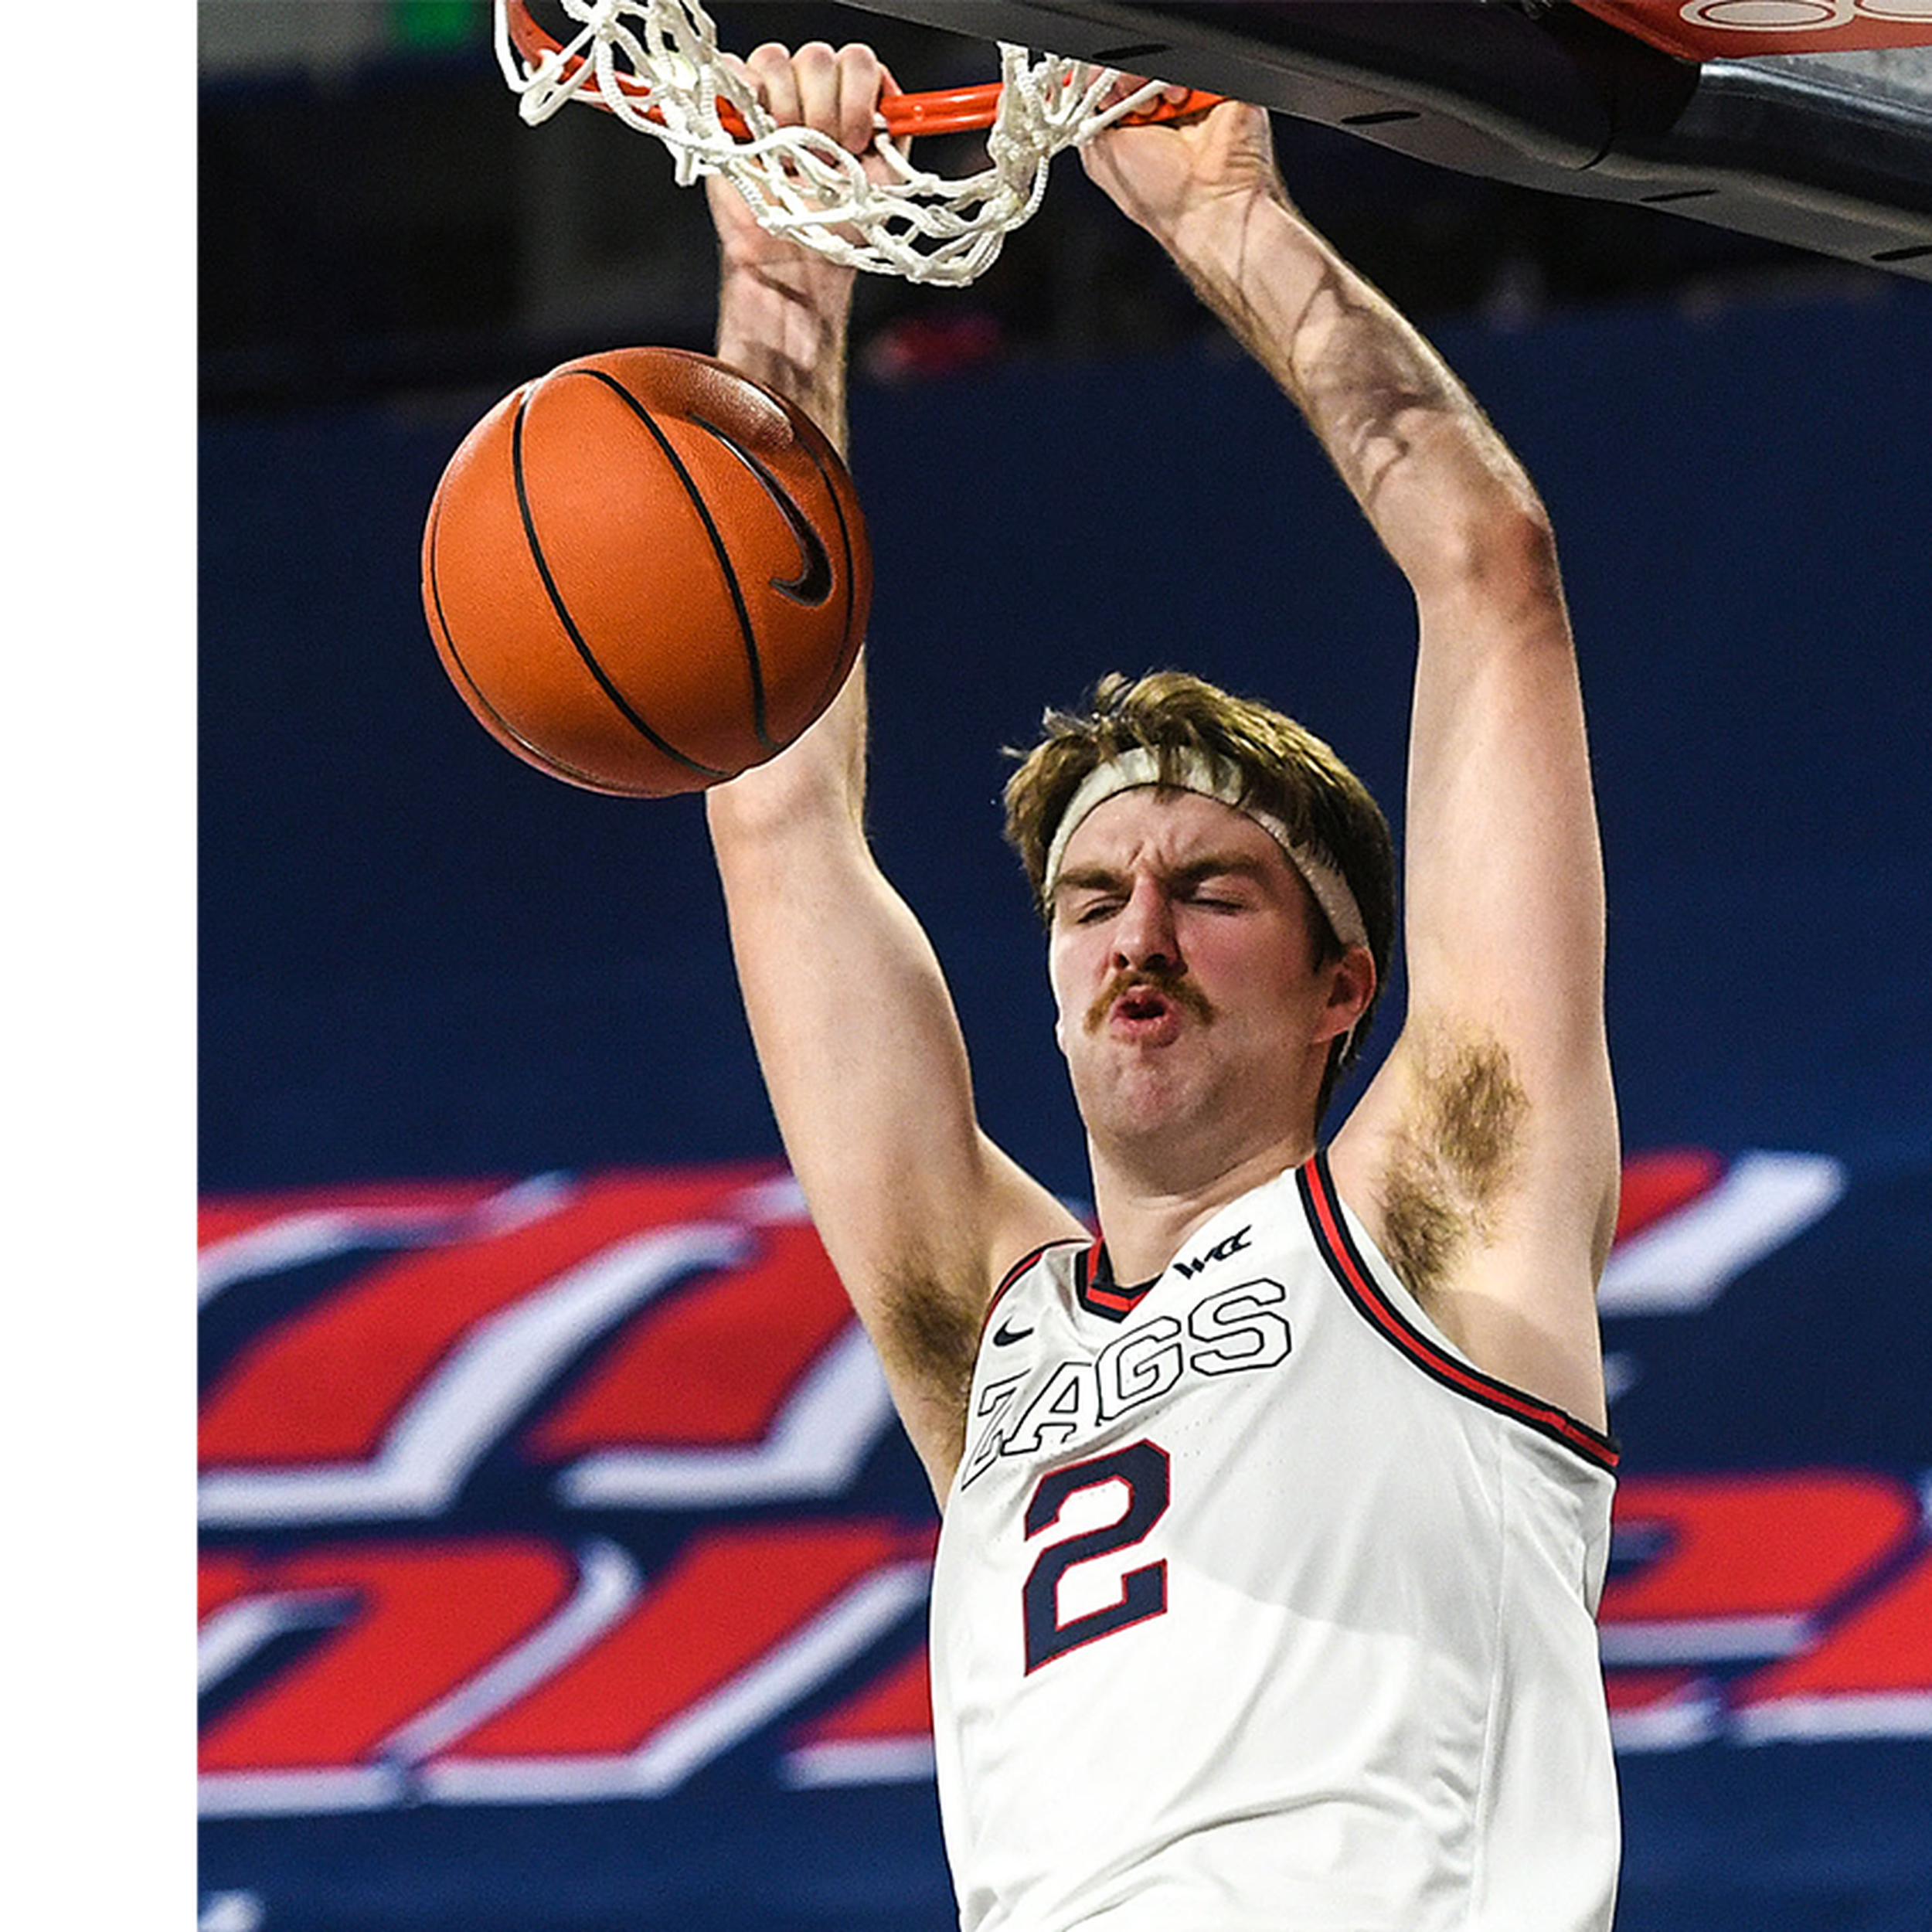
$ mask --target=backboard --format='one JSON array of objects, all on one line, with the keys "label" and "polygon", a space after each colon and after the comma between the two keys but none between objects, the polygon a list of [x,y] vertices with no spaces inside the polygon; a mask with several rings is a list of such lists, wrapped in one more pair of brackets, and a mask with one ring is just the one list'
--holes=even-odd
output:
[{"label": "backboard", "polygon": [[1932,281],[1932,0],[858,0],[872,11],[1132,70],[1251,100],[1444,167],[1538,189],[1654,207],[1838,258]]}]

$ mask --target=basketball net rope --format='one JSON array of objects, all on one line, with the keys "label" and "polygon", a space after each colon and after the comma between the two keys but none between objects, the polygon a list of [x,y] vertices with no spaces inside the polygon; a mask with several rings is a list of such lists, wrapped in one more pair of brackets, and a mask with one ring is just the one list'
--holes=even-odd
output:
[{"label": "basketball net rope", "polygon": [[[1119,77],[1114,70],[1001,43],[1001,87],[996,116],[986,133],[988,166],[970,175],[948,178],[917,168],[880,119],[873,150],[885,160],[887,179],[870,180],[859,158],[829,136],[805,127],[777,125],[751,89],[721,63],[713,23],[696,0],[559,0],[578,30],[570,41],[532,63],[519,56],[509,38],[507,0],[495,0],[496,55],[526,124],[539,125],[573,97],[600,106],[671,149],[679,186],[715,173],[736,187],[760,225],[850,267],[943,286],[973,281],[997,258],[1005,236],[1032,216],[1045,192],[1051,158],[1148,103],[1160,90],[1155,82],[1107,107],[1101,104]],[[721,101],[734,109],[747,133],[735,134],[720,117]]]}]

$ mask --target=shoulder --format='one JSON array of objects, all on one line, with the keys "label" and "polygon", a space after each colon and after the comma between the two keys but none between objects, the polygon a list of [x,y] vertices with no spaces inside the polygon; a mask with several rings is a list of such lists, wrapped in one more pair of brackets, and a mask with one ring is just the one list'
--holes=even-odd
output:
[{"label": "shoulder", "polygon": [[1062,1270],[1076,1265],[1083,1254],[1093,1247],[1092,1237],[1083,1231],[1077,1234],[1062,1234],[1039,1243],[1014,1262],[996,1282],[987,1304],[988,1318],[1001,1300],[1024,1278],[1043,1266]]}]

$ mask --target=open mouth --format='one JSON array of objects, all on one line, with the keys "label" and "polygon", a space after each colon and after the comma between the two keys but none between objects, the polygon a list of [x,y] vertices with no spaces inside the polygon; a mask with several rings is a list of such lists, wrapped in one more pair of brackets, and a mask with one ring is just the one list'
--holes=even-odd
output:
[{"label": "open mouth", "polygon": [[1127,989],[1112,1002],[1107,1016],[1107,1031],[1114,1038],[1140,1047],[1160,1047],[1170,1044],[1181,1032],[1182,1014],[1179,1002],[1155,988],[1142,985]]},{"label": "open mouth", "polygon": [[1204,1022],[1211,1018],[1211,1009],[1197,988],[1184,978],[1164,983],[1142,978],[1124,976],[1111,982],[1090,1009],[1086,1019],[1090,1032],[1106,1031],[1143,1045],[1164,1045],[1178,1036],[1184,1018],[1189,1015]]}]

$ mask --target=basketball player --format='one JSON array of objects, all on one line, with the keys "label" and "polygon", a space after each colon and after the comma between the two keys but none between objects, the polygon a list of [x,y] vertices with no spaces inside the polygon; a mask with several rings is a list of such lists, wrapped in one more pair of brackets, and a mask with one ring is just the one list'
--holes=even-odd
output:
[{"label": "basketball player", "polygon": [[[1435,353],[1297,214],[1276,172],[1265,114],[1230,103],[1192,122],[1111,131],[1083,151],[1090,174],[1147,231],[1294,402],[1413,589],[1419,621],[1406,830],[1406,1020],[1362,1100],[1323,1145],[1317,1124],[1386,979],[1395,924],[1392,842],[1380,811],[1325,743],[1278,713],[1177,673],[1103,682],[1087,712],[1058,714],[1009,787],[1009,827],[1044,917],[1057,1032],[1089,1140],[1099,1239],[982,1133],[948,991],[921,930],[876,866],[864,833],[865,705],[859,679],[798,743],[709,797],[742,990],[786,1148],[944,1512],[931,1621],[940,1802],[964,1927],[988,1932],[1577,1932],[1609,1925],[1617,1859],[1617,1802],[1592,1615],[1605,1561],[1612,1466],[1594,1294],[1614,1223],[1619,1151],[1602,1012],[1603,889],[1578,684],[1549,524],[1524,472]],[[713,182],[723,265],[718,353],[842,434],[849,273],[767,234]],[[866,49],[760,48],[746,64],[772,111],[866,148],[882,70]]]}]

